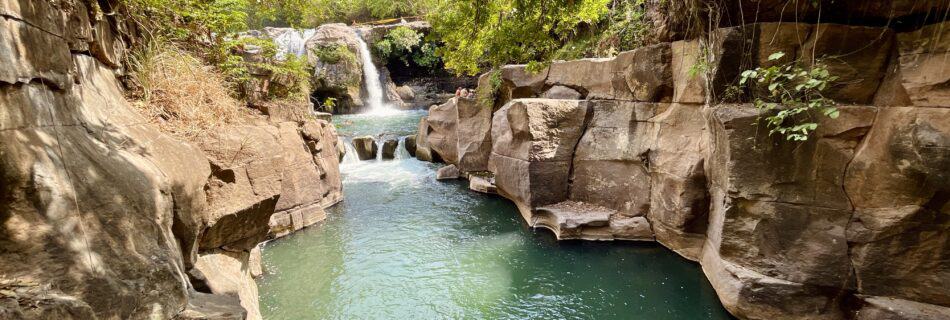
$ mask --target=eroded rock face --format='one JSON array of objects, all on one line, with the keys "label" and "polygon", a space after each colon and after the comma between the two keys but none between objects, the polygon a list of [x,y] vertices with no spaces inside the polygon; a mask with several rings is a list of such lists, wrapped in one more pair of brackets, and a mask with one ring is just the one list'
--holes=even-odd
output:
[{"label": "eroded rock face", "polygon": [[[359,58],[359,51],[358,36],[355,30],[344,24],[325,24],[316,29],[314,36],[307,40],[306,45],[308,62],[314,66],[314,73],[311,79],[311,83],[317,96],[321,98],[335,98],[337,107],[331,110],[320,110],[332,113],[351,113],[356,112],[364,106],[362,86],[363,79],[362,62]],[[330,52],[328,56],[334,59],[321,59],[317,52]],[[345,50],[336,50],[342,46]]]},{"label": "eroded rock face", "polygon": [[[77,56],[67,59],[76,82],[67,90],[38,82],[22,83],[0,83],[1,166],[3,191],[0,240],[4,246],[0,275],[40,285],[54,284],[59,297],[73,300],[63,307],[78,317],[91,311],[99,318],[143,317],[152,312],[169,318],[185,307],[188,289],[183,271],[195,247],[197,223],[204,208],[203,182],[211,171],[199,150],[162,134],[142,120],[125,101],[112,71],[90,56]],[[123,248],[130,245],[149,253],[149,258]],[[0,19],[9,24],[24,24],[7,18]],[[148,305],[150,310],[141,310],[135,305]],[[18,33],[32,27],[21,25]],[[39,45],[30,50],[43,50]]]},{"label": "eroded rock face", "polygon": [[846,230],[846,237],[849,243],[851,263],[854,267],[857,289],[864,294],[892,297],[946,306],[950,304],[950,296],[945,289],[950,283],[950,267],[946,264],[950,257],[949,239],[950,188],[950,132],[950,110],[943,108],[893,108],[881,108],[867,137],[858,150],[844,178],[844,189],[855,208]]},{"label": "eroded rock face", "polygon": [[651,120],[655,127],[655,139],[648,156],[651,180],[650,200],[648,217],[655,233],[657,241],[688,259],[698,260],[701,252],[708,224],[709,198],[705,169],[708,135],[701,105],[673,104],[663,110],[658,110],[656,115]]},{"label": "eroded rock face", "polygon": [[207,190],[209,207],[204,223],[207,227],[202,234],[200,249],[208,250],[241,242],[240,247],[249,248],[264,240],[270,228],[268,223],[276,209],[278,199],[281,195],[283,177],[281,170],[286,164],[286,159],[279,153],[272,152],[271,148],[277,144],[280,138],[278,128],[269,126],[233,126],[215,131],[205,138],[201,144],[212,165],[212,177],[209,181]]},{"label": "eroded rock face", "polygon": [[426,136],[427,142],[427,146],[443,160],[449,163],[458,163],[459,158],[458,131],[457,132],[458,118],[458,100],[461,98],[454,98],[441,105],[435,105],[430,107],[427,121],[428,125],[431,129]]},{"label": "eroded rock face", "polygon": [[898,81],[911,102],[913,106],[941,107],[945,108],[950,107],[950,76],[948,72],[945,59],[950,53],[950,35],[944,34],[941,30],[946,30],[950,22],[944,22],[931,25],[912,32],[898,34],[897,45],[899,54]]},{"label": "eroded rock face", "polygon": [[567,199],[568,191],[569,170],[574,149],[582,134],[589,107],[584,102],[572,100],[519,99],[510,102],[496,112],[492,122],[492,135],[493,147],[489,162],[489,170],[495,173],[499,193],[515,202],[526,219],[530,221],[531,209],[540,206],[557,203]]},{"label": "eroded rock face", "polygon": [[459,98],[457,104],[457,113],[458,123],[456,127],[457,135],[458,153],[459,157],[457,165],[462,172],[486,171],[488,166],[488,160],[492,149],[491,133],[492,109],[483,106],[472,99],[465,99]]},{"label": "eroded rock face", "polygon": [[206,284],[214,294],[225,295],[239,298],[241,304],[247,312],[246,320],[262,320],[259,307],[258,288],[251,275],[251,269],[248,263],[248,252],[234,252],[222,250],[213,250],[200,255],[195,267],[204,275]]},{"label": "eroded rock face", "polygon": [[[140,39],[120,17],[128,14],[111,2],[65,1],[0,1],[0,62],[6,62],[0,73],[0,222],[0,257],[0,288],[14,290],[16,299],[0,293],[0,318],[53,319],[242,319],[257,309],[256,294],[242,294],[243,308],[236,297],[196,292],[201,279],[225,282],[240,278],[216,268],[206,268],[206,258],[223,252],[238,264],[247,264],[246,250],[269,233],[268,220],[277,208],[306,202],[311,185],[298,184],[293,181],[310,181],[304,159],[313,167],[329,169],[318,179],[332,192],[319,196],[323,206],[339,201],[339,180],[332,178],[336,166],[335,131],[324,129],[322,139],[313,138],[304,122],[277,126],[267,123],[221,128],[192,145],[162,133],[139,115],[126,100],[115,74],[126,58],[126,46]],[[89,18],[92,6],[104,11],[94,22]],[[303,151],[291,154],[279,151],[292,145]],[[326,155],[318,150],[331,150],[331,161],[316,160]]]},{"label": "eroded rock face", "polygon": [[404,147],[411,157],[416,157],[417,145],[417,135],[412,135],[405,137],[405,140]]},{"label": "eroded rock face", "polygon": [[[809,65],[820,62],[828,71],[838,77],[837,84],[823,93],[826,97],[842,102],[866,104],[872,101],[883,78],[894,40],[894,32],[887,28],[882,28],[828,24],[817,26],[812,23],[758,23],[717,30],[709,46],[712,53],[708,60],[712,86],[711,93],[718,101],[726,96],[726,91],[736,83],[741,71],[796,61]],[[786,55],[779,60],[769,62],[768,57],[775,52],[782,52]],[[850,41],[860,41],[869,45],[855,48]]]},{"label": "eroded rock face", "polygon": [[437,162],[441,162],[441,158],[438,153],[433,152],[428,143],[428,136],[432,129],[428,122],[428,117],[422,117],[419,122],[417,134],[414,140],[416,145],[415,156],[418,159],[422,161]]},{"label": "eroded rock face", "polygon": [[[841,107],[841,117],[835,120],[823,119],[809,141],[799,144],[789,142],[758,129],[766,124],[758,122],[758,111],[750,105],[727,105],[712,109],[709,116],[710,144],[707,159],[712,201],[710,223],[702,261],[708,277],[722,297],[728,291],[740,288],[730,299],[723,298],[724,306],[735,314],[758,318],[766,315],[823,318],[839,318],[840,309],[826,307],[839,299],[837,291],[826,288],[854,289],[854,282],[846,232],[852,208],[843,187],[845,170],[858,145],[873,123],[876,107]],[[776,303],[780,301],[761,301],[754,288],[766,284],[761,290],[771,298],[784,292],[788,296],[810,296],[791,310]]]}]

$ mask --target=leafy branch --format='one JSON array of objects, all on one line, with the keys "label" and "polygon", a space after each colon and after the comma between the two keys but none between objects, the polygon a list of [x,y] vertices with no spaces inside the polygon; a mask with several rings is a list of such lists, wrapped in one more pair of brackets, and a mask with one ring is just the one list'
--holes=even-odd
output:
[{"label": "leafy branch", "polygon": [[[787,140],[798,141],[806,141],[810,133],[816,130],[818,125],[815,113],[835,119],[840,115],[833,100],[824,97],[822,92],[839,77],[831,75],[826,66],[819,62],[809,67],[803,67],[794,63],[780,64],[767,67],[760,67],[742,72],[740,78],[739,86],[750,86],[755,97],[753,103],[756,108],[771,116],[764,117],[770,130],[769,135],[778,133],[785,136]],[[782,52],[778,52],[768,56],[768,61],[777,61],[786,55]]]}]

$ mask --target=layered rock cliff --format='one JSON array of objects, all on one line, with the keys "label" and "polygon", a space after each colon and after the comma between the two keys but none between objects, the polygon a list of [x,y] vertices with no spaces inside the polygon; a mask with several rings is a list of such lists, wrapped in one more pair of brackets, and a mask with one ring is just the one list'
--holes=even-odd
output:
[{"label": "layered rock cliff", "polygon": [[224,128],[193,144],[163,133],[135,111],[126,100],[119,78],[128,72],[123,65],[130,48],[139,42],[137,27],[121,18],[126,15],[115,2],[71,0],[47,1],[3,0],[0,4],[0,193],[0,318],[7,319],[255,319],[260,318],[253,275],[260,273],[258,243],[266,238],[280,236],[314,223],[325,215],[323,209],[341,200],[335,128],[325,121],[312,119],[292,121],[276,118]]},{"label": "layered rock cliff", "polygon": [[[948,24],[919,17],[933,8],[886,2],[890,11],[856,10],[852,21],[833,14],[836,22],[856,21],[855,25],[796,22],[742,22],[726,20],[704,37],[654,44],[608,58],[557,62],[535,74],[518,65],[500,68],[501,86],[493,87],[487,73],[481,77],[476,100],[457,98],[431,109],[428,117],[420,121],[416,157],[450,162],[482,181],[486,169],[498,192],[515,202],[528,225],[549,228],[561,239],[624,240],[653,240],[700,264],[728,311],[742,319],[950,319],[950,218],[950,89]],[[766,58],[778,51],[786,53],[785,61],[824,59],[830,71],[840,78],[826,95],[840,104],[838,119],[822,118],[807,142],[794,142],[768,132],[763,113],[744,95],[726,95],[743,71],[775,63]],[[889,19],[905,22],[906,30],[885,23]],[[781,21],[764,13],[759,21]],[[815,18],[803,11],[802,22]],[[882,4],[873,0],[856,7]]]}]

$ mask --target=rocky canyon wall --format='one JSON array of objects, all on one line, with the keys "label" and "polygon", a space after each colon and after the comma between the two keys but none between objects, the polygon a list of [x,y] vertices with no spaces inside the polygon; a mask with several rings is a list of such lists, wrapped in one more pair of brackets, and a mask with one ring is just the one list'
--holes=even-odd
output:
[{"label": "rocky canyon wall", "polygon": [[120,78],[128,72],[122,64],[139,39],[136,27],[122,19],[127,16],[117,2],[68,0],[52,1],[0,0],[0,211],[0,319],[259,319],[256,285],[251,277],[261,273],[259,241],[296,231],[325,217],[324,209],[342,199],[335,129],[326,120],[265,118],[242,125],[230,125],[190,143],[161,132],[126,102]]},{"label": "rocky canyon wall", "polygon": [[[699,262],[727,310],[741,319],[950,319],[950,196],[950,38],[946,21],[903,30],[864,22],[892,19],[915,19],[922,9],[895,1],[882,11],[865,10],[855,24],[773,22],[725,23],[704,37],[656,44],[607,58],[555,62],[540,73],[527,72],[524,65],[500,68],[501,86],[493,89],[487,74],[481,77],[476,100],[457,98],[435,108],[420,122],[416,155],[421,159],[441,159],[482,180],[484,169],[499,193],[515,202],[528,225],[549,228],[561,239],[657,241],[688,259]],[[743,70],[822,57],[831,73],[840,77],[825,95],[839,103],[839,118],[819,117],[817,130],[804,142],[787,141],[781,135],[770,135],[762,113],[746,95],[728,96]],[[780,51],[786,54],[783,61],[769,61],[768,56]]]}]

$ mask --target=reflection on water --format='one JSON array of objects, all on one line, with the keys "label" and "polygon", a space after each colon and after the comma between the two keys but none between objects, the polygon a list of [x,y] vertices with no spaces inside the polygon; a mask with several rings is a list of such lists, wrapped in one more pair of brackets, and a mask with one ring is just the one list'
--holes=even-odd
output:
[{"label": "reflection on water", "polygon": [[[259,281],[262,310],[266,319],[709,319],[729,319],[698,267],[653,243],[557,242],[547,231],[526,229],[514,206],[505,199],[469,192],[462,182],[437,182],[434,178],[435,165],[411,159],[355,162],[343,164],[345,200],[329,210],[329,218],[322,223],[266,245],[264,252],[266,275]],[[364,134],[378,134],[387,130],[397,131],[405,125],[394,121],[384,126],[363,125]],[[419,121],[416,117],[405,117],[403,121]]]}]

